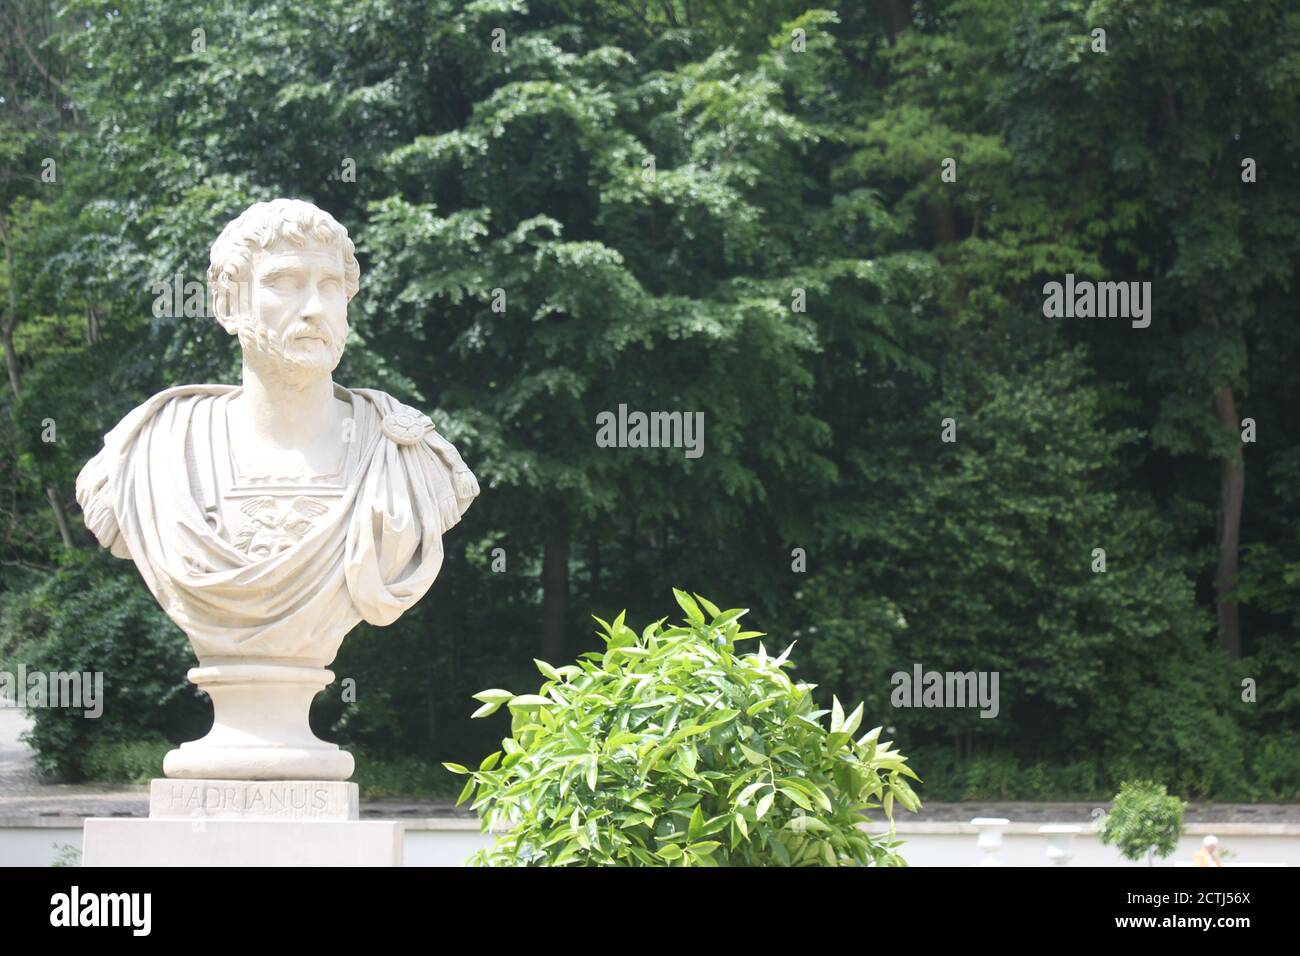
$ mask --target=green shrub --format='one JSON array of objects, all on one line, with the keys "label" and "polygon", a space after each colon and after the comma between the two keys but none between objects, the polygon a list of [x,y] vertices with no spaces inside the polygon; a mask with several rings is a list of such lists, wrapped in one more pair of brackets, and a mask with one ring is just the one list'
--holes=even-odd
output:
[{"label": "green shrub", "polygon": [[1184,801],[1167,794],[1165,786],[1148,781],[1125,782],[1104,819],[1101,831],[1101,841],[1108,845],[1115,845],[1126,859],[1139,860],[1146,857],[1150,865],[1154,857],[1166,857],[1174,851],[1183,828]]},{"label": "green shrub", "polygon": [[[79,708],[37,708],[30,711],[34,725],[24,738],[36,749],[37,770],[69,781],[96,777],[86,762],[95,745],[165,739],[176,742],[202,736],[211,725],[211,706],[185,678],[195,660],[184,635],[163,613],[132,566],[103,552],[67,551],[57,570],[18,598],[3,603],[0,631],[19,636],[8,641],[3,668],[12,671],[21,663],[31,671],[98,672],[103,674],[102,716],[89,720]],[[161,760],[152,775],[161,777]]]},{"label": "green shrub", "polygon": [[442,767],[422,758],[410,757],[391,759],[372,758],[352,750],[357,765],[351,781],[358,784],[363,798],[393,798],[400,797],[453,799],[461,788],[460,782]]},{"label": "green shrub", "polygon": [[1042,795],[1039,799],[1052,800],[1072,800],[1098,798],[1104,790],[1100,782],[1100,761],[1095,760],[1071,761],[1058,766],[1048,766],[1049,778],[1053,781],[1050,791]]},{"label": "green shrub", "polygon": [[[597,618],[606,650],[581,655],[579,663],[562,667],[536,662],[546,680],[536,695],[489,689],[474,696],[484,704],[474,716],[485,717],[504,705],[512,712],[512,735],[473,772],[457,764],[445,764],[452,772],[470,775],[458,803],[471,797],[485,827],[513,825],[510,831],[470,861],[473,865],[904,865],[892,827],[893,801],[914,810],[920,803],[904,777],[916,777],[890,743],[878,743],[879,727],[853,740],[864,714],[862,705],[846,716],[837,698],[830,711],[814,709],[811,685],[791,681],[789,651],[771,659],[761,643],[756,653],[738,655],[736,644],[762,635],[740,630],[741,609],[722,611],[708,601],[674,591],[687,617],[683,625],[665,628],[662,618],[637,635],[619,615],[611,625]],[[882,808],[891,825],[886,837],[870,836],[860,828],[864,810]]]},{"label": "green shrub", "polygon": [[72,844],[52,844],[56,852],[54,861],[49,865],[52,867],[81,867],[81,848]]},{"label": "green shrub", "polygon": [[965,765],[966,784],[961,796],[962,800],[1012,800],[1018,792],[1030,792],[1034,782],[1026,772],[1021,769],[1014,758],[1008,755],[975,755]]},{"label": "green shrub", "polygon": [[1278,735],[1261,739],[1257,741],[1251,765],[1253,769],[1252,778],[1262,791],[1271,798],[1286,801],[1300,800],[1300,747],[1296,746],[1294,737]]},{"label": "green shrub", "polygon": [[98,782],[143,784],[163,776],[162,766],[164,755],[175,746],[160,735],[143,740],[127,741],[110,741],[91,744],[86,750],[81,760],[81,768],[86,779]]}]

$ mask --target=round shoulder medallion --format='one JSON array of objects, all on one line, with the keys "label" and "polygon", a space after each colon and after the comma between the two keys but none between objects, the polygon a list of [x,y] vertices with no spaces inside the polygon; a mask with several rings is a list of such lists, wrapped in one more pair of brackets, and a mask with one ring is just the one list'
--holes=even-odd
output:
[{"label": "round shoulder medallion", "polygon": [[384,416],[381,427],[384,434],[399,445],[414,445],[421,441],[427,432],[433,428],[433,423],[428,416],[408,406],[401,405]]}]

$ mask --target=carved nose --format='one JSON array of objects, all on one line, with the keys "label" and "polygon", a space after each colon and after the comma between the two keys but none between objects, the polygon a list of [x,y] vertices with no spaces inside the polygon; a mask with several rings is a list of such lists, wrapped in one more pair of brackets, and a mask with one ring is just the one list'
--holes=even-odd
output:
[{"label": "carved nose", "polygon": [[310,295],[302,310],[302,319],[314,324],[318,324],[324,315],[323,305],[318,290],[313,287]]}]

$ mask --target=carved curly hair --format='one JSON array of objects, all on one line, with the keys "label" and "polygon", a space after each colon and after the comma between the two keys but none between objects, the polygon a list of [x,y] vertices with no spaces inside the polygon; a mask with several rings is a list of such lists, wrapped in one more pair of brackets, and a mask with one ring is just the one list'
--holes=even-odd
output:
[{"label": "carved curly hair", "polygon": [[219,321],[234,315],[240,288],[248,281],[254,256],[285,239],[301,248],[311,239],[332,247],[337,245],[342,250],[344,273],[344,291],[349,302],[359,289],[360,266],[355,256],[355,247],[346,229],[329,214],[309,202],[293,199],[277,199],[272,201],[255,203],[225,227],[212,247],[207,277],[212,290],[214,314]]}]

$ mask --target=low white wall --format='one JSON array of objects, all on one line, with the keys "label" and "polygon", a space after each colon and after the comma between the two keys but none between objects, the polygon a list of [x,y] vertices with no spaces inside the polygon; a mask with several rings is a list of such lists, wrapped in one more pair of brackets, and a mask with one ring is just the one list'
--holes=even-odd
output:
[{"label": "low white wall", "polygon": [[[1229,863],[1300,865],[1300,824],[1222,824],[1215,826],[1191,825],[1172,858],[1156,862],[1160,867],[1190,861],[1204,834],[1212,831],[1219,837],[1221,847],[1236,854]],[[409,867],[459,866],[479,848],[490,846],[490,838],[479,831],[474,821],[439,819],[403,821],[405,865]],[[81,849],[82,827],[57,818],[0,818],[0,866],[49,866],[58,858],[61,848],[69,845]],[[912,866],[972,866],[984,856],[976,845],[976,830],[965,823],[914,823],[899,825],[899,835],[905,842],[900,852]],[[1048,866],[1046,838],[1037,832],[1037,824],[1012,824],[1004,834],[999,858],[1005,866]],[[1123,860],[1113,848],[1101,845],[1095,834],[1084,832],[1075,837],[1073,866],[1144,866]]]},{"label": "low white wall", "polygon": [[[425,828],[418,824],[413,826],[408,824],[405,830],[403,843],[404,863],[405,867],[432,867],[461,866],[475,851],[491,846],[494,837],[484,834],[476,828],[449,827]],[[439,825],[450,821],[432,821]]]},{"label": "low white wall", "polygon": [[0,866],[49,866],[54,863],[63,847],[70,846],[75,847],[79,854],[82,844],[82,829],[78,820],[77,826],[32,825],[33,821],[28,820],[21,823],[0,821]]},{"label": "low white wall", "polygon": [[[1220,839],[1220,848],[1235,853],[1230,863],[1267,863],[1300,866],[1300,825],[1282,825],[1292,832],[1261,833],[1268,825],[1249,825],[1249,833],[1243,830],[1244,825],[1223,824],[1216,827],[1189,826],[1174,854],[1164,860],[1156,860],[1156,866],[1173,866],[1179,861],[1190,862],[1206,833],[1213,832]],[[976,866],[985,854],[976,846],[976,829],[960,824],[912,824],[899,827],[899,835],[905,842],[900,852],[911,866]],[[1013,825],[1003,836],[1003,846],[996,855],[1002,865],[1018,867],[1052,866],[1047,857],[1047,838],[1037,832],[1038,824]],[[1103,845],[1096,834],[1084,831],[1075,837],[1072,845],[1073,857],[1068,865],[1090,867],[1145,866],[1145,862],[1133,862],[1123,859],[1114,847]],[[958,828],[963,832],[950,832]]]}]

